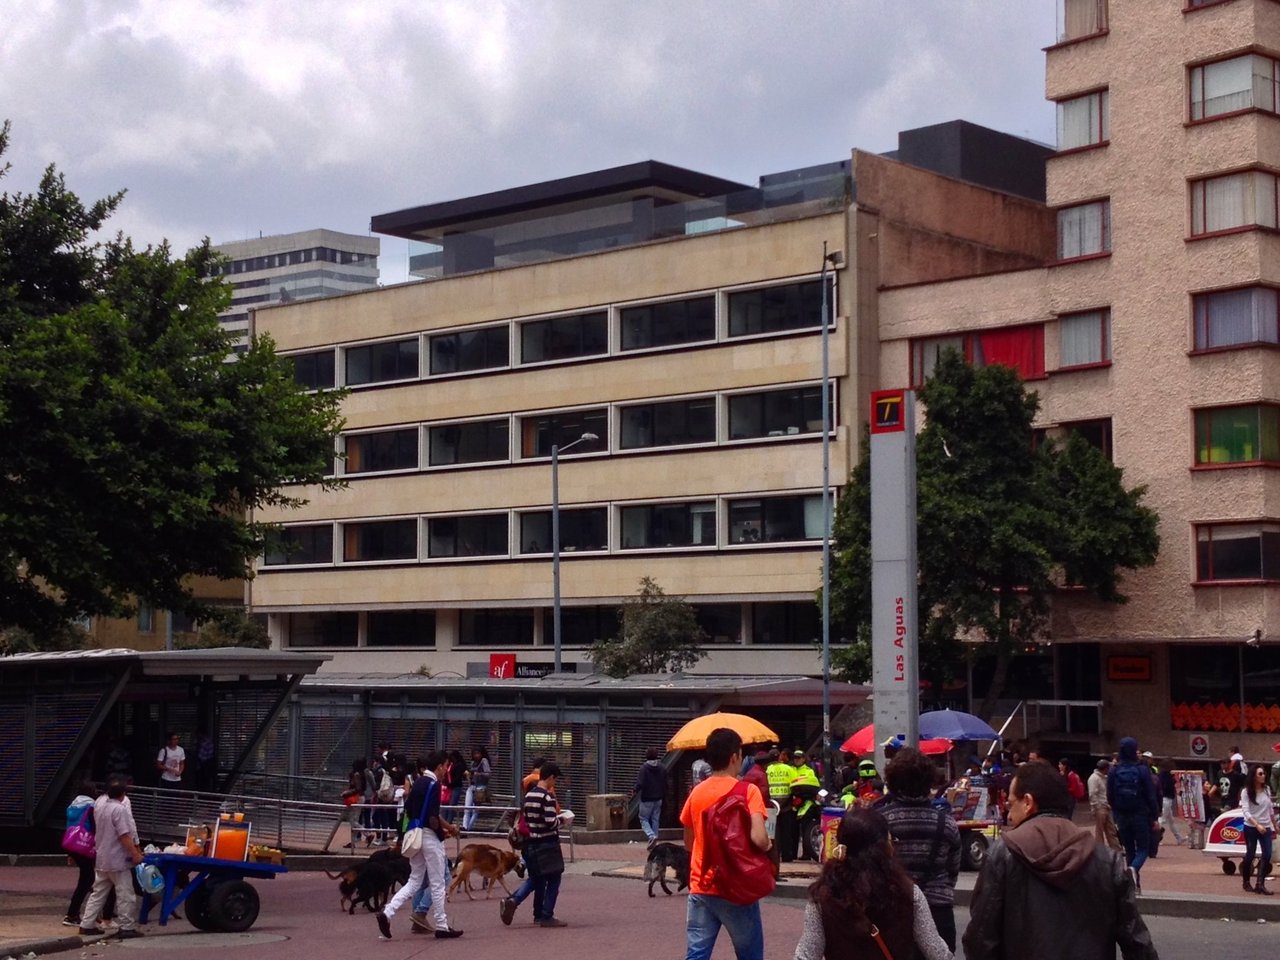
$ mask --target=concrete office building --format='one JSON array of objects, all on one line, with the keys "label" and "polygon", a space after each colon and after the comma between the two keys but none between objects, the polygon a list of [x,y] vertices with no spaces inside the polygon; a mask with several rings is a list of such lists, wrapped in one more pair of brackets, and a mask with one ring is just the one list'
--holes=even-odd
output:
[{"label": "concrete office building", "polygon": [[239,347],[246,343],[250,330],[250,309],[265,305],[310,299],[375,288],[378,281],[379,238],[347,234],[325,229],[314,230],[229,242],[212,248],[231,260],[221,273],[234,289],[231,304],[220,318],[226,328],[240,335]]},{"label": "concrete office building", "polygon": [[740,184],[650,161],[374,217],[373,230],[423,242],[411,268],[429,280],[353,295],[259,309],[256,324],[295,358],[299,379],[313,388],[346,386],[341,490],[300,489],[305,508],[263,515],[286,523],[290,548],[265,557],[251,586],[253,609],[267,613],[274,642],[285,649],[325,649],[333,672],[487,672],[491,659],[536,671],[552,662],[551,445],[579,442],[560,459],[564,660],[583,668],[589,642],[617,631],[616,609],[646,575],[694,604],[711,643],[699,673],[816,674],[822,517],[821,284],[823,249],[843,252],[843,266],[830,272],[833,484],[841,485],[854,458],[869,391],[878,386],[878,287],[1042,265],[1053,257],[1053,215],[1042,203],[1045,148],[964,123],[904,133],[895,159],[855,151],[842,161]]},{"label": "concrete office building", "polygon": [[1024,662],[1018,697],[1082,701],[1092,706],[1048,708],[1040,722],[1056,750],[1110,749],[1119,735],[1141,731],[1144,747],[1173,756],[1221,759],[1237,744],[1250,759],[1269,757],[1280,723],[1280,477],[1280,333],[1277,328],[1280,255],[1276,199],[1280,151],[1280,4],[1268,0],[1175,3],[1147,0],[1062,0],[1058,42],[1047,49],[1047,93],[1058,113],[1058,153],[1048,162],[1048,200],[1058,223],[1054,263],[1038,269],[884,291],[880,296],[879,378],[888,384],[925,377],[943,345],[956,345],[977,363],[995,358],[1018,367],[1041,395],[1041,425],[1050,433],[1077,429],[1110,454],[1130,485],[1147,485],[1149,505],[1160,513],[1161,552],[1156,566],[1127,578],[1123,588],[1133,599],[1124,607],[1097,606],[1068,593],[1055,598],[1051,647]]}]

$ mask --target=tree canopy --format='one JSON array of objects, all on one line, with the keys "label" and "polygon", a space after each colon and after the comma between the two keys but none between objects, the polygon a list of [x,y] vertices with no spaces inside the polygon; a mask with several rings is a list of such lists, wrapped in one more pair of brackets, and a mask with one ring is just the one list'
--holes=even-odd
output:
[{"label": "tree canopy", "polygon": [[587,654],[599,671],[614,677],[680,671],[695,664],[707,654],[700,648],[709,638],[697,622],[694,610],[682,597],[668,597],[659,584],[650,577],[643,577],[636,597],[627,599],[619,610],[620,631],[617,637],[597,640]]},{"label": "tree canopy", "polygon": [[[964,659],[963,638],[979,641],[974,651],[996,656],[995,676],[987,700],[999,698],[1011,655],[1043,638],[1053,596],[1063,587],[1077,587],[1103,601],[1122,604],[1127,599],[1120,589],[1122,572],[1154,564],[1159,545],[1156,514],[1142,504],[1146,488],[1125,488],[1122,471],[1078,434],[1034,444],[1032,424],[1039,408],[1039,395],[1027,390],[1013,370],[997,365],[974,369],[956,351],[947,351],[917,394],[928,416],[917,438],[917,536],[921,677],[939,685],[956,676]],[[838,503],[833,535],[831,618],[856,642],[838,654],[837,665],[849,679],[864,681],[870,676],[871,567],[869,459],[865,443],[861,459]]]},{"label": "tree canopy", "polygon": [[[0,475],[0,626],[19,626],[39,636],[83,615],[120,615],[137,600],[194,615],[209,614],[183,581],[194,574],[234,580],[248,576],[271,528],[252,519],[254,508],[299,503],[281,488],[294,483],[326,483],[340,420],[337,393],[306,394],[294,383],[292,365],[262,336],[231,363],[233,337],[219,323],[217,314],[230,300],[226,283],[208,278],[218,261],[207,240],[180,258],[165,245],[138,250],[122,235],[100,241],[96,236],[124,198],[122,192],[85,206],[51,165],[32,194],[0,194],[0,441],[7,454]],[[0,126],[0,160],[8,144],[9,125]]]}]

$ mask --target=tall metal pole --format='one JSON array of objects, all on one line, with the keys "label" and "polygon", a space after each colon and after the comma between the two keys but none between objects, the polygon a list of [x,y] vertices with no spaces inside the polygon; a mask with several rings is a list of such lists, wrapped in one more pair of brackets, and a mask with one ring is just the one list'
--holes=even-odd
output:
[{"label": "tall metal pole", "polygon": [[[558,674],[561,670],[562,661],[560,567],[559,497],[558,476],[558,462],[561,449],[558,444],[553,444],[551,450],[552,508],[553,599],[553,622],[554,672]],[[577,439],[566,445],[563,450],[567,450],[580,443],[597,440],[598,436],[591,433],[584,433]]]},{"label": "tall metal pole", "polygon": [[822,755],[824,774],[829,789],[832,784],[830,693],[830,549],[831,525],[830,480],[830,432],[829,319],[827,273],[829,258],[826,244],[824,240],[822,268],[820,276],[821,296],[821,346],[822,382],[821,386],[822,432],[823,539],[822,544],[821,629],[822,665]]},{"label": "tall metal pole", "polygon": [[554,672],[558,674],[561,670],[561,614],[560,569],[559,504],[558,479],[559,445],[553,443],[551,452],[552,502],[552,541],[553,563],[553,632],[554,654]]}]

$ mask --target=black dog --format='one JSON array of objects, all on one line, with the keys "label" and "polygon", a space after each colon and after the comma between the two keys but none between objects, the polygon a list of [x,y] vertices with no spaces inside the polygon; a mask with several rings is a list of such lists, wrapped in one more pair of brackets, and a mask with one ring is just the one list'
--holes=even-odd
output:
[{"label": "black dog", "polygon": [[332,879],[339,879],[340,907],[352,915],[356,906],[363,903],[367,911],[376,912],[382,909],[395,886],[407,883],[410,875],[410,864],[407,858],[392,850],[382,850],[376,852],[363,862],[350,866],[336,875],[325,873]]},{"label": "black dog", "polygon": [[654,897],[653,886],[658,882],[667,895],[673,894],[666,883],[668,867],[673,871],[678,882],[678,891],[688,886],[690,874],[690,853],[685,847],[666,842],[655,845],[649,852],[644,874],[644,878],[648,883],[648,897]]}]

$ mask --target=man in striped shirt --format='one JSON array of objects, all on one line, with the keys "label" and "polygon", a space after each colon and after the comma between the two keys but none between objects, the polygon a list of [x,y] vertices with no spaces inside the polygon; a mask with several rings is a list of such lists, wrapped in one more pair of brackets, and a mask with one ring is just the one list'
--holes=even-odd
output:
[{"label": "man in striped shirt", "polygon": [[[534,921],[543,927],[563,927],[567,924],[554,916],[555,908],[564,867],[558,836],[559,810],[555,795],[556,784],[561,772],[557,763],[549,761],[542,763],[538,782],[527,791],[523,799],[522,814],[530,832],[522,847],[534,897]],[[505,899],[501,905],[500,910],[502,921],[508,925],[523,897],[523,886],[516,896]]]}]

